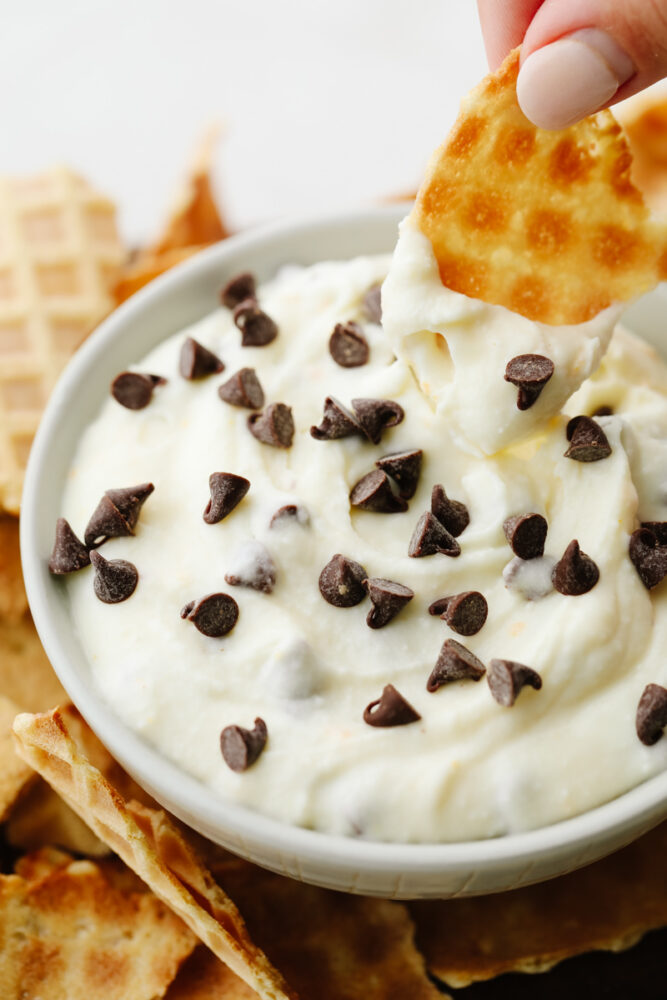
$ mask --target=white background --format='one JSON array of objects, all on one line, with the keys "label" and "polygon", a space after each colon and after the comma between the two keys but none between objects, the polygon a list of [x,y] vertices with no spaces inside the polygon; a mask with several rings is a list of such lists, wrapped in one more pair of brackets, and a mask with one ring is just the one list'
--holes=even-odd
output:
[{"label": "white background", "polygon": [[237,228],[287,215],[340,209],[415,190],[430,152],[444,139],[462,96],[487,70],[474,0],[23,0],[3,7],[0,28],[0,173],[27,173],[62,161],[79,170],[119,204],[122,230],[132,243],[155,236],[199,137],[213,121],[225,124],[215,169],[216,188],[230,224]]}]

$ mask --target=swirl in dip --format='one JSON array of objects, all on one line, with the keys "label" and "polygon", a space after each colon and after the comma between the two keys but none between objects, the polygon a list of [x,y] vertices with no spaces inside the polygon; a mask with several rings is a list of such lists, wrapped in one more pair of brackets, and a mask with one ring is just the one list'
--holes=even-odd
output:
[{"label": "swirl in dip", "polygon": [[[285,821],[322,831],[392,841],[437,842],[491,837],[559,821],[610,800],[666,766],[667,738],[649,747],[638,738],[634,719],[645,686],[666,684],[667,612],[665,589],[648,590],[628,554],[630,536],[641,523],[667,519],[667,370],[644,345],[620,330],[611,337],[617,314],[609,310],[581,328],[550,328],[442,288],[428,241],[406,223],[394,256],[286,268],[256,291],[260,307],[277,325],[278,335],[264,346],[245,346],[230,309],[225,307],[159,345],[133,369],[164,377],[145,407],[133,411],[109,397],[79,444],[64,497],[63,514],[80,536],[104,491],[152,482],[133,537],[112,538],[98,551],[107,560],[128,560],[138,569],[138,584],[129,598],[116,604],[97,599],[90,567],[67,576],[72,617],[101,696],[129,726],[218,795]],[[424,454],[415,493],[391,513],[351,505],[350,493],[384,456],[418,450]],[[383,430],[378,445],[360,433],[329,441],[314,438],[326,398],[391,400],[403,409],[405,419]],[[434,525],[415,533],[437,484],[468,511],[469,523],[455,538],[461,554],[427,553]],[[335,606],[320,593],[319,575],[337,553],[362,566],[364,597],[352,607]],[[238,620],[222,638],[202,634],[180,611],[210,593],[226,593],[238,603]],[[526,353],[550,359],[554,372],[530,407],[517,409],[517,385],[504,379],[507,363]],[[614,412],[593,419],[610,449],[600,461],[565,457],[569,417],[594,414],[601,406]],[[249,432],[248,416],[276,402],[291,407],[295,429],[291,447],[276,447]],[[446,639],[459,643],[480,662],[487,675],[427,686]],[[258,717],[269,735],[248,767],[234,770],[221,753],[220,732],[230,726],[252,731]],[[211,475],[220,471],[249,479],[248,492],[218,524],[204,521]],[[335,325],[356,321],[370,349],[367,363],[343,368],[328,349]],[[242,368],[254,368],[266,400],[257,411],[224,402],[216,390]],[[190,336],[224,361],[225,371],[190,381],[179,374],[179,355]],[[515,555],[521,541],[504,522],[531,513],[546,519],[544,554]],[[484,624],[475,609],[444,617],[428,612],[434,601],[470,592],[481,593],[489,609]],[[574,539],[600,575],[584,593],[565,592],[582,568],[561,562]],[[383,290],[384,328],[369,318],[366,292],[390,273]],[[362,486],[355,497],[389,508],[399,486],[390,476],[384,500]],[[392,726],[392,704],[376,703],[389,684],[403,701]],[[520,674],[512,665],[528,666],[538,676]],[[380,626],[366,624],[373,606]]]}]

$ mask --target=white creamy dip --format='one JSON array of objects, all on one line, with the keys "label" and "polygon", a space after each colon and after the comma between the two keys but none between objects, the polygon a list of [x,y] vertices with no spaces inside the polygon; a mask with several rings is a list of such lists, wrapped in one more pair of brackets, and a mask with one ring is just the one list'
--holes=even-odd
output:
[{"label": "white creamy dip", "polygon": [[[266,347],[244,347],[229,310],[223,308],[158,346],[134,369],[166,377],[145,409],[131,412],[109,397],[81,440],[67,483],[63,513],[79,536],[105,490],[151,481],[156,489],[143,506],[135,537],[111,539],[99,551],[107,559],[129,559],[140,572],[136,592],[122,604],[104,604],[94,594],[90,567],[67,577],[72,616],[99,692],[125,722],[216,794],[293,824],[380,840],[433,842],[490,837],[559,821],[610,799],[666,767],[667,739],[647,748],[636,738],[635,711],[645,684],[667,682],[667,589],[648,593],[628,557],[628,537],[640,519],[667,520],[667,368],[628,334],[616,333],[608,356],[566,407],[574,415],[610,403],[616,415],[599,419],[613,450],[603,462],[583,463],[565,458],[567,418],[557,411],[597,366],[611,335],[611,317],[603,316],[579,329],[550,329],[443,289],[419,235],[404,228],[384,294],[386,332],[362,318],[361,298],[391,267],[387,256],[288,268],[259,289],[260,306],[278,323],[279,337]],[[369,574],[411,587],[415,596],[386,628],[368,628],[369,599],[352,608],[333,607],[319,594],[318,575],[336,552],[362,564]],[[539,671],[542,689],[524,688],[510,709],[497,703],[485,682],[460,681],[427,693],[426,682],[446,638],[460,641],[487,665],[493,657],[518,661]],[[349,491],[383,454],[421,447],[425,455],[418,489],[405,513],[384,514],[350,508]],[[319,442],[308,431],[321,422],[325,396],[387,398],[401,403],[406,418],[375,446],[359,437]],[[268,402],[291,405],[296,429],[293,446],[286,451],[263,444],[248,432],[248,411],[221,402],[216,388],[242,367],[255,368]],[[470,524],[460,536],[461,556],[408,557],[408,543],[436,483],[469,508]],[[549,524],[544,560],[522,576],[503,571],[514,558],[502,529],[506,517],[527,512],[542,513]],[[515,354],[542,353],[554,360],[555,374],[532,409],[516,410],[516,387],[502,380],[506,362]],[[550,589],[549,570],[575,537],[600,568],[600,582],[584,596],[565,596]],[[178,614],[185,604],[217,590],[232,595],[240,607],[238,623],[222,640],[204,636]],[[476,635],[463,638],[427,610],[436,597],[477,589],[488,601],[488,621]],[[220,731],[229,724],[251,728],[258,715],[267,723],[268,741],[258,761],[241,774],[231,771],[220,754]],[[248,494],[222,522],[210,526],[202,518],[212,472],[231,472],[251,480]],[[336,322],[359,321],[371,348],[368,365],[344,369],[331,358],[327,342]],[[364,723],[363,711],[391,682],[422,717],[420,721],[390,729]],[[179,351],[189,334],[224,360],[224,373],[189,382],[178,374]],[[262,545],[276,564],[276,585],[270,594],[226,584],[224,574],[246,567]],[[270,527],[272,514],[284,504],[297,504],[309,514]],[[434,331],[447,338],[448,352],[435,346]]]}]

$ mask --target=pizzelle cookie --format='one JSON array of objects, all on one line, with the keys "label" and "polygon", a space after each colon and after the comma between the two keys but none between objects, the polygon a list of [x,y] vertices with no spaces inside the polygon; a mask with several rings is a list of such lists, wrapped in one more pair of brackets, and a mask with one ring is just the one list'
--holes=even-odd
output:
[{"label": "pizzelle cookie", "polygon": [[131,996],[135,1000],[151,1000],[164,994],[184,958],[192,952],[197,939],[182,921],[152,894],[126,885],[121,872],[118,880],[110,863],[104,870],[89,860],[79,860],[52,850],[19,862],[17,875],[0,875],[0,994],[7,1000],[30,997],[45,1000],[102,1000],[122,1000]]},{"label": "pizzelle cookie", "polygon": [[620,126],[609,111],[602,111],[563,131],[549,132],[537,128],[522,114],[515,95],[520,51],[514,50],[495,74],[488,75],[464,100],[459,118],[445,143],[434,153],[412,213],[415,224],[431,241],[443,285],[468,296],[505,307],[528,318],[550,325],[583,324],[610,305],[635,299],[667,276],[667,228],[650,218],[649,211],[629,175],[633,158]]},{"label": "pizzelle cookie", "polygon": [[19,715],[14,723],[18,751],[25,761],[38,771],[105,842],[167,903],[230,969],[255,990],[263,1000],[292,1000],[295,995],[259,948],[252,942],[237,908],[215,882],[180,832],[164,812],[125,799],[81,753],[61,712],[56,710],[40,715]]},{"label": "pizzelle cookie", "polygon": [[115,226],[115,206],[67,168],[60,168],[29,178],[0,177],[0,510],[18,514],[25,467],[32,440],[50,391],[72,353],[113,305],[110,293],[125,254]]}]

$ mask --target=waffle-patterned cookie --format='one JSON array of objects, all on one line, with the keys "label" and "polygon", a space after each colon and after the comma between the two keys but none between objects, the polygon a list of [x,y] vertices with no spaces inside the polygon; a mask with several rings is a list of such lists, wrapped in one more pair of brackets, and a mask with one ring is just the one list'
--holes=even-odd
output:
[{"label": "waffle-patterned cookie", "polygon": [[67,716],[56,709],[47,714],[17,716],[14,723],[18,754],[32,767],[37,770],[81,817],[201,939],[227,965],[264,1000],[296,1000],[296,996],[264,954],[252,941],[236,906],[215,882],[179,830],[164,812],[125,799],[80,751],[67,724]]},{"label": "waffle-patterned cookie", "polygon": [[46,401],[58,375],[77,346],[112,307],[111,292],[125,254],[116,229],[114,205],[68,169],[60,168],[29,178],[0,177],[0,509],[18,513],[27,456]]},{"label": "waffle-patterned cookie", "polygon": [[446,142],[434,155],[417,198],[412,220],[431,241],[443,285],[469,296],[506,307],[529,318],[554,325],[579,323],[590,319],[612,303],[628,301],[646,291],[667,276],[667,228],[650,219],[648,209],[630,178],[632,156],[620,127],[609,111],[600,112],[565,130],[551,133],[537,128],[522,114],[515,95],[520,53],[513,51],[496,74],[489,75],[464,100],[459,118]]}]

